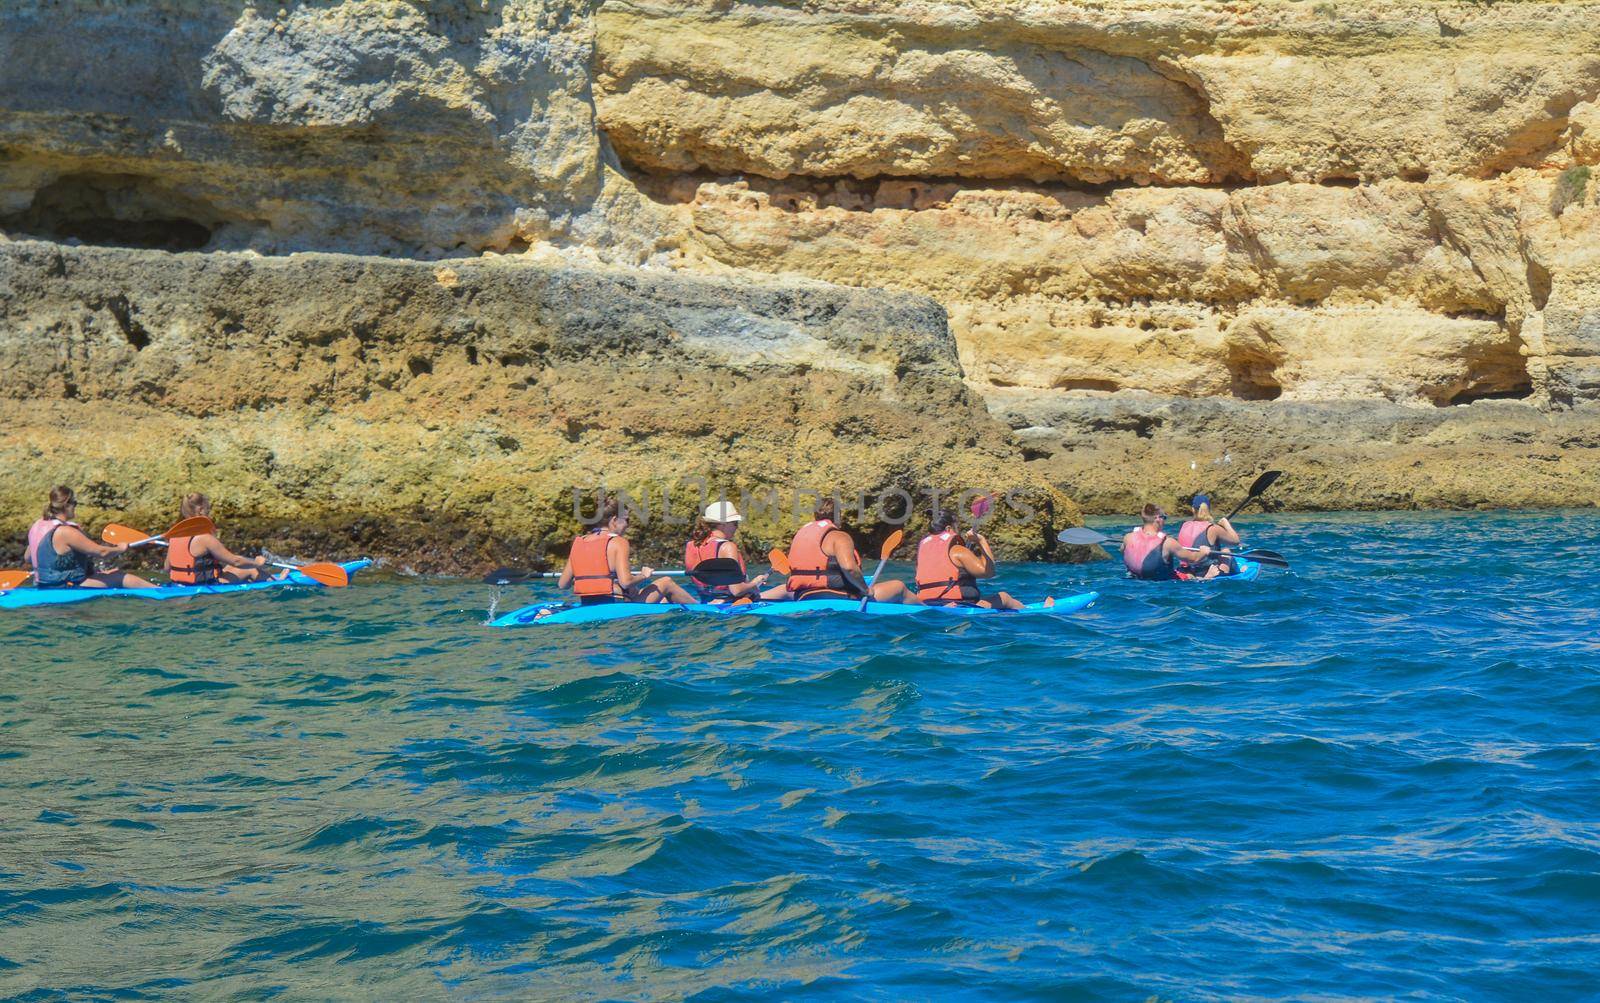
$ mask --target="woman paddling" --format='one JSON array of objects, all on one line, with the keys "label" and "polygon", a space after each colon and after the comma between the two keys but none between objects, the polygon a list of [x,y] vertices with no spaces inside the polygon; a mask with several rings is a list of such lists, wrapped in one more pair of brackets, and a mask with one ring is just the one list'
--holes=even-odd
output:
[{"label": "woman paddling", "polygon": [[128,545],[105,546],[89,538],[75,521],[76,501],[74,492],[67,486],[57,486],[49,493],[49,500],[42,517],[30,529],[26,556],[33,566],[36,585],[41,588],[83,587],[88,588],[153,588],[154,584],[139,577],[119,570],[95,572],[94,563],[97,558],[120,556],[128,551]]},{"label": "woman paddling", "polygon": [[[1226,556],[1215,553],[1225,546],[1238,546],[1243,541],[1226,516],[1214,521],[1209,506],[1209,496],[1198,493],[1190,502],[1195,516],[1180,526],[1177,539],[1180,546],[1191,548],[1207,545],[1214,552],[1212,560],[1222,574],[1231,574],[1234,570],[1233,562]],[[1193,572],[1197,570],[1196,566],[1185,563],[1183,570]]]},{"label": "woman paddling", "polygon": [[914,601],[904,583],[897,580],[885,580],[868,585],[861,571],[860,559],[850,535],[836,525],[836,505],[832,498],[821,499],[813,512],[813,521],[800,529],[793,538],[787,555],[791,568],[786,587],[795,599],[859,599],[869,594],[874,601],[897,603]]},{"label": "woman paddling", "polygon": [[1141,512],[1142,526],[1123,536],[1122,552],[1125,565],[1131,577],[1147,580],[1167,580],[1216,577],[1220,571],[1214,564],[1198,575],[1179,571],[1174,563],[1180,560],[1198,565],[1212,553],[1210,547],[1203,545],[1197,548],[1185,548],[1162,530],[1167,516],[1165,511],[1155,504],[1147,504]]},{"label": "woman paddling", "polygon": [[573,590],[581,605],[617,602],[659,602],[692,603],[695,599],[670,578],[664,576],[650,583],[653,569],[646,567],[636,576],[631,569],[628,542],[625,535],[630,516],[614,498],[602,503],[594,529],[575,538],[558,582],[560,588]]},{"label": "woman paddling", "polygon": [[746,597],[758,597],[764,600],[779,600],[788,598],[788,588],[779,586],[762,591],[769,575],[764,573],[752,579],[731,582],[702,580],[694,574],[696,568],[708,561],[736,562],[738,575],[742,578],[747,574],[745,560],[734,538],[742,517],[732,504],[724,501],[709,505],[699,520],[685,549],[685,568],[693,588],[702,603],[723,603]]},{"label": "woman paddling", "polygon": [[936,507],[932,519],[932,530],[918,545],[915,580],[917,588],[916,601],[924,605],[953,606],[969,606],[1014,610],[1023,608],[1024,604],[1002,591],[986,596],[979,589],[978,580],[993,578],[998,574],[991,545],[975,528],[964,534],[957,532],[957,513]]},{"label": "woman paddling", "polygon": [[[266,576],[265,569],[267,563],[265,557],[243,558],[229,551],[214,533],[190,537],[173,537],[168,542],[167,555],[164,569],[173,583],[182,585],[233,584],[260,580]],[[212,507],[206,495],[196,492],[186,496],[180,505],[181,518],[211,517]],[[278,577],[286,577],[289,571],[282,571]]]}]

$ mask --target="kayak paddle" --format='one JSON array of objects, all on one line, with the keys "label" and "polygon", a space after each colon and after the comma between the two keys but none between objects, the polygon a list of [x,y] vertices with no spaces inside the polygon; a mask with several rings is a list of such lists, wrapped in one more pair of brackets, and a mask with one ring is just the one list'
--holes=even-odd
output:
[{"label": "kayak paddle", "polygon": [[1273,484],[1282,476],[1282,471],[1270,470],[1260,475],[1252,485],[1246,498],[1237,505],[1225,518],[1229,521],[1250,503],[1256,500]]},{"label": "kayak paddle", "polygon": [[775,548],[769,552],[769,564],[773,570],[786,577],[792,573],[792,567],[785,552],[780,549]]},{"label": "kayak paddle", "polygon": [[114,545],[126,545],[131,548],[153,544],[158,544],[170,537],[189,537],[215,534],[215,526],[211,519],[202,516],[182,520],[163,533],[153,536],[133,528],[117,524],[109,524],[102,530],[102,541]]},{"label": "kayak paddle", "polygon": [[[295,565],[278,562],[266,562],[267,566],[298,572],[322,585],[333,588],[347,587],[349,583],[349,573],[338,563],[324,562],[302,565]],[[130,547],[150,544],[165,547],[170,545],[159,537],[150,537],[128,527],[113,524],[105,529],[102,538],[109,542],[117,543],[122,541],[113,539],[113,535],[135,534],[141,538],[137,543],[131,543]],[[192,523],[203,521],[210,527],[210,520],[198,517],[179,524],[174,529],[195,529]],[[175,534],[171,531],[167,535],[188,536],[201,535],[201,532],[180,532]],[[213,527],[203,531],[208,533],[213,531]]]},{"label": "kayak paddle", "polygon": [[32,576],[34,572],[17,570],[19,571],[0,571],[0,591],[9,590],[19,588]]},{"label": "kayak paddle", "polygon": [[872,576],[867,579],[868,591],[862,598],[860,610],[864,612],[871,597],[871,588],[877,581],[894,550],[898,548],[904,537],[903,530],[897,530],[885,540],[880,552],[880,560]]},{"label": "kayak paddle", "polygon": [[1074,527],[1062,531],[1056,536],[1059,543],[1075,546],[1098,546],[1108,544],[1120,546],[1119,541],[1086,527]]},{"label": "kayak paddle", "polygon": [[305,565],[294,565],[277,562],[267,562],[268,566],[297,572],[324,586],[332,588],[341,588],[349,585],[349,574],[341,565],[329,562],[322,562]]},{"label": "kayak paddle", "polygon": [[1290,565],[1284,556],[1274,551],[1248,548],[1244,550],[1234,552],[1232,556],[1243,557],[1249,560],[1263,565],[1288,569]]},{"label": "kayak paddle", "polygon": [[698,563],[689,575],[695,580],[710,586],[720,586],[746,583],[746,574],[737,560],[730,558],[710,558]]}]

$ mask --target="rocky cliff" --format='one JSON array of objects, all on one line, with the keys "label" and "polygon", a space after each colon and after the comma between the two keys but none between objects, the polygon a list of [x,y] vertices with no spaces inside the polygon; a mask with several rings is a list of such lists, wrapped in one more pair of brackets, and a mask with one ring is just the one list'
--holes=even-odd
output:
[{"label": "rocky cliff", "polygon": [[[3,388],[9,510],[31,510],[45,480],[95,477],[129,505],[219,476],[252,518],[338,524],[435,512],[522,546],[565,531],[533,510],[587,476],[634,483],[687,468],[763,486],[816,472],[868,490],[926,480],[1019,488],[1069,514],[1059,491],[1106,511],[1204,486],[1225,491],[1266,463],[1291,470],[1281,500],[1310,507],[1596,503],[1600,383],[1600,212],[1588,171],[1600,160],[1600,4],[1516,2],[1123,3],[647,0],[382,0],[266,5],[230,0],[18,0],[0,9],[0,232],[4,232],[0,346],[22,375]],[[338,471],[336,492],[318,496],[302,482],[321,466]],[[1014,534],[1038,554],[1044,527],[1034,519]],[[135,439],[134,417],[163,434]]]}]

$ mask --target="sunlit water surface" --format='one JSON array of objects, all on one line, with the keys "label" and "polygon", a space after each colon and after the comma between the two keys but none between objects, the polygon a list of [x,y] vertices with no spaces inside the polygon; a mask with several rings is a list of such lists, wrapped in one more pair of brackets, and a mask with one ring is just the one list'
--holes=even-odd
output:
[{"label": "sunlit water surface", "polygon": [[[1254,539],[1295,559],[1295,572],[1211,588],[1126,582],[1116,564],[1008,567],[1004,585],[1027,597],[1100,589],[1104,600],[1078,617],[965,620],[816,617],[719,622],[685,616],[584,628],[485,629],[486,585],[370,576],[345,592],[257,595],[165,604],[110,602],[0,617],[0,996],[731,998],[772,991],[785,998],[1177,998],[1268,997],[1593,998],[1600,990],[1600,580],[1593,569],[1600,516],[1576,514],[1253,518]],[[523,588],[500,607],[548,594]]]}]

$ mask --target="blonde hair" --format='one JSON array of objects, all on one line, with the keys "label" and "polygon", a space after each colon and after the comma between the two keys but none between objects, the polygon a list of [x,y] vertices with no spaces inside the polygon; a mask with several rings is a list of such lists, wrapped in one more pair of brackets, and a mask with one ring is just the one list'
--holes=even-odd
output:
[{"label": "blonde hair", "polygon": [[210,514],[211,506],[209,498],[204,493],[194,492],[185,496],[181,502],[180,513],[182,518],[191,518]]}]

